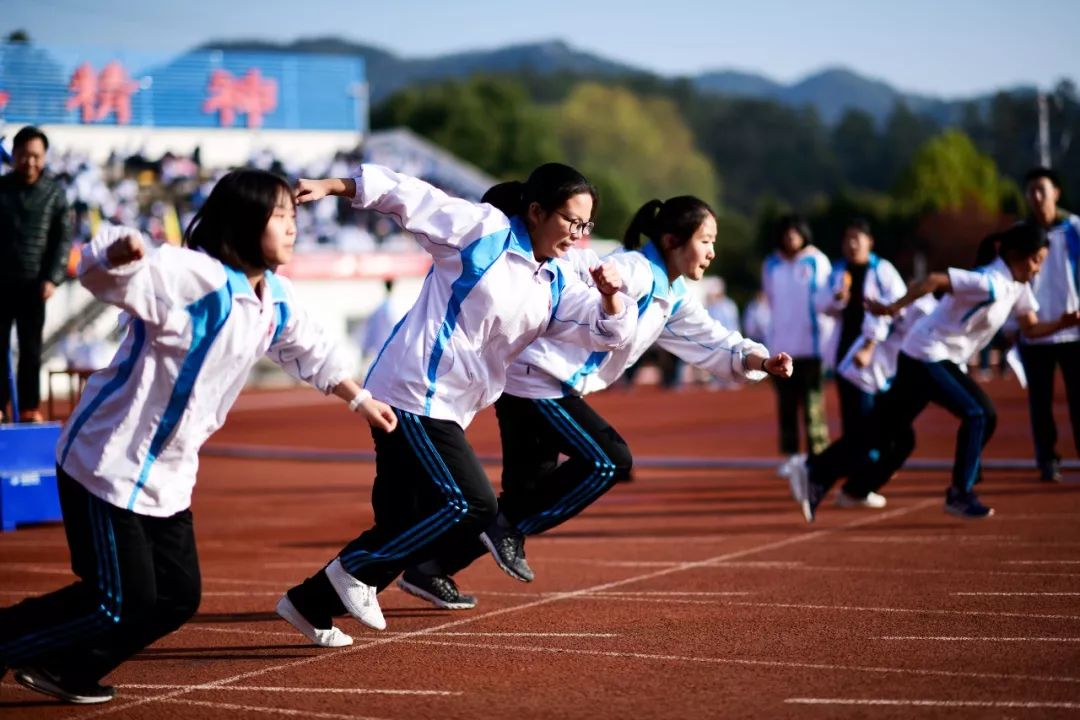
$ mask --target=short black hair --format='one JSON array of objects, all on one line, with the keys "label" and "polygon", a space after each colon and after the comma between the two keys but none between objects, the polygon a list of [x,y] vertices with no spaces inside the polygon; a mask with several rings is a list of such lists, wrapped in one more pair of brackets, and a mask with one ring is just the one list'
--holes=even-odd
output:
[{"label": "short black hair", "polygon": [[1059,175],[1053,170],[1047,167],[1039,166],[1029,170],[1024,176],[1024,186],[1026,187],[1031,181],[1043,178],[1048,179],[1056,189],[1061,190],[1061,180]]},{"label": "short black hair", "polygon": [[43,144],[46,151],[49,147],[49,143],[45,134],[37,127],[28,125],[19,130],[13,138],[13,150],[20,148],[32,140],[39,139]]},{"label": "short black hair", "polygon": [[862,217],[853,217],[847,221],[844,227],[844,231],[853,230],[867,235],[872,238],[873,235],[869,221]]},{"label": "short black hair", "polygon": [[228,173],[220,179],[189,225],[184,237],[185,244],[192,249],[201,249],[221,262],[235,269],[252,268],[269,268],[262,250],[262,238],[264,230],[282,194],[293,202],[291,188],[283,177],[263,170],[239,169]]},{"label": "short black hair", "polygon": [[1000,234],[999,251],[1000,256],[1007,262],[1012,262],[1035,255],[1040,250],[1049,246],[1048,236],[1045,228],[1035,222],[1023,221],[1014,225]]},{"label": "short black hair", "polygon": [[781,216],[777,221],[774,232],[774,240],[776,245],[780,246],[785,236],[789,230],[794,230],[804,239],[804,246],[811,245],[813,241],[810,226],[804,217],[795,213],[792,213]]}]

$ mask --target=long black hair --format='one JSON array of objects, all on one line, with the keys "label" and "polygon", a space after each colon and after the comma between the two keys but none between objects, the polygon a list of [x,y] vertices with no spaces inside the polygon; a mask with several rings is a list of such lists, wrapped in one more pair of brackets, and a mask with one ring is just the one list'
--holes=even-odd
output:
[{"label": "long black hair", "polygon": [[265,269],[269,267],[261,247],[263,232],[282,194],[292,202],[291,188],[283,177],[262,170],[241,169],[229,172],[220,179],[187,228],[184,238],[185,245],[193,249],[201,249],[221,262],[236,269],[250,268]]},{"label": "long black hair", "polygon": [[597,189],[580,173],[572,167],[558,163],[547,163],[536,168],[524,183],[517,181],[504,182],[491,187],[482,197],[481,202],[491,204],[509,217],[516,215],[526,218],[529,207],[534,202],[546,212],[550,213],[563,206],[568,199],[576,195],[586,193],[592,197],[594,215],[598,200]]},{"label": "long black hair", "polygon": [[651,200],[643,205],[635,214],[624,235],[623,244],[625,248],[632,250],[642,246],[641,235],[658,244],[663,236],[669,234],[675,238],[675,243],[670,249],[679,247],[687,243],[708,216],[716,217],[715,213],[707,203],[697,197],[685,195],[675,197],[663,202],[657,199]]}]

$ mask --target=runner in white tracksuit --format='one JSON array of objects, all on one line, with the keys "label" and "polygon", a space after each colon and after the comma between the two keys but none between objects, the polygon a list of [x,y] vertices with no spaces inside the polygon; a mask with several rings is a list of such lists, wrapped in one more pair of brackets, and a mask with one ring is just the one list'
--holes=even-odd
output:
[{"label": "runner in white tracksuit", "polygon": [[[862,443],[861,436],[868,432],[876,393],[866,392],[846,379],[844,366],[860,366],[868,362],[876,344],[885,340],[889,333],[890,318],[876,316],[865,311],[864,302],[868,300],[889,303],[903,296],[907,285],[891,263],[872,252],[874,241],[868,222],[861,219],[851,219],[846,225],[841,244],[843,257],[834,265],[827,284],[828,290],[823,307],[824,311],[835,319],[837,326],[824,356],[839,370],[836,386],[840,409],[842,434],[849,442]],[[837,496],[837,503],[846,507],[860,506],[880,508],[885,506],[885,498],[867,489],[861,477],[851,477]]]},{"label": "runner in white tracksuit", "polygon": [[[588,405],[583,396],[610,386],[654,342],[688,362],[726,378],[757,381],[770,372],[782,377],[791,373],[791,359],[782,353],[770,359],[767,349],[714,321],[699,301],[688,292],[684,276],[697,280],[714,257],[715,217],[709,206],[697,198],[686,196],[646,204],[635,217],[626,236],[627,250],[609,256],[623,280],[623,290],[638,307],[637,331],[631,343],[610,351],[592,351],[557,338],[541,338],[531,344],[510,367],[506,390],[496,403],[503,448],[503,475],[498,517],[477,541],[443,546],[435,558],[405,572],[399,582],[402,588],[449,609],[473,607],[476,599],[460,594],[450,577],[489,549],[502,569],[523,582],[533,579],[524,554],[524,536],[543,532],[576,515],[631,471],[630,449],[616,431]],[[580,251],[565,260],[582,276],[599,262],[591,251]],[[642,233],[650,239],[638,251]],[[569,459],[558,464],[560,453]]]},{"label": "runner in white tracksuit", "polygon": [[61,436],[56,453],[59,492],[76,584],[0,611],[0,667],[17,665],[16,679],[28,686],[72,703],[108,702],[114,692],[97,681],[137,651],[180,626],[196,611],[200,598],[200,577],[190,507],[201,445],[223,422],[253,366],[264,354],[294,376],[352,403],[371,422],[392,428],[394,414],[348,378],[348,368],[335,345],[294,301],[290,284],[272,271],[291,257],[296,230],[291,188],[281,179],[265,171],[241,170],[222,177],[187,232],[188,248],[165,246],[151,253],[137,231],[119,227],[103,229],[83,251],[78,270],[80,282],[100,300],[122,308],[133,320],[110,366],[92,375]]},{"label": "runner in white tracksuit", "polygon": [[798,411],[801,404],[804,418],[807,454],[821,452],[829,442],[823,392],[824,363],[831,362],[825,351],[831,341],[835,321],[823,311],[829,300],[828,278],[832,267],[826,255],[811,244],[810,227],[801,217],[793,215],[781,219],[776,230],[777,249],[764,260],[762,272],[762,286],[771,308],[771,324],[767,343],[775,351],[786,352],[794,358],[795,369],[791,382],[776,383],[778,405],[779,447],[782,454],[792,456],[799,454]]},{"label": "runner in white tracksuit", "polygon": [[329,628],[332,616],[346,610],[364,624],[380,629],[386,626],[375,596],[405,568],[458,538],[475,538],[495,517],[496,501],[492,487],[463,432],[475,414],[502,394],[509,363],[538,337],[557,338],[595,350],[613,350],[625,344],[633,333],[637,307],[617,293],[621,283],[613,265],[593,269],[594,289],[553,261],[590,230],[595,191],[581,175],[565,165],[549,164],[536,169],[526,183],[507,183],[496,187],[496,204],[476,204],[451,197],[419,180],[368,164],[354,180],[300,181],[300,201],[336,194],[352,198],[355,206],[387,213],[413,233],[435,261],[415,304],[393,332],[370,370],[364,387],[394,408],[401,427],[394,433],[375,431],[376,475],[372,496],[376,524],[344,547],[328,566],[288,592],[288,599],[315,628]]},{"label": "runner in white tracksuit", "polygon": [[[960,419],[951,484],[946,494],[945,511],[967,519],[986,518],[994,511],[983,505],[972,489],[981,477],[981,452],[995,432],[997,417],[992,403],[980,386],[960,369],[1013,316],[1024,334],[1035,339],[1080,324],[1080,312],[1064,312],[1054,321],[1038,321],[1038,304],[1029,284],[1048,254],[1048,242],[1044,228],[1024,222],[1001,234],[999,259],[973,271],[950,268],[947,273],[935,273],[913,284],[905,296],[889,305],[868,301],[867,306],[874,314],[894,315],[921,297],[936,291],[946,293],[932,312],[917,321],[903,337],[894,384],[878,405],[878,439],[852,452],[855,462],[870,462],[870,474],[880,487],[906,460],[915,445],[914,420],[931,401]],[[817,506],[828,488],[824,479],[796,468],[792,481],[793,494],[808,522],[813,520]]]}]

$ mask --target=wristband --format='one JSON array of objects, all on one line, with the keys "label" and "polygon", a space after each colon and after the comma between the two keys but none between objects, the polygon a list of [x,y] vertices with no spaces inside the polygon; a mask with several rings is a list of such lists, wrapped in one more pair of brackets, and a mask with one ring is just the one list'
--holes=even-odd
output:
[{"label": "wristband", "polygon": [[359,393],[348,403],[348,409],[353,412],[356,412],[363,403],[372,397],[371,392],[366,389],[361,389]]}]

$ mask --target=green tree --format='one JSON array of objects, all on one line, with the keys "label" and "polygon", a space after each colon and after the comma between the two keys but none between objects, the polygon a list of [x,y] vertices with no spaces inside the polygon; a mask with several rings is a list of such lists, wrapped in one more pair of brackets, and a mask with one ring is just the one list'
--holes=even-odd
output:
[{"label": "green tree", "polygon": [[709,160],[695,148],[693,136],[674,104],[666,98],[640,97],[629,89],[582,82],[554,112],[556,132],[565,160],[579,169],[597,185],[601,193],[601,204],[597,219],[597,233],[612,237],[620,237],[636,207],[650,199],[691,193],[715,205],[719,197],[720,181]]},{"label": "green tree", "polygon": [[959,130],[949,130],[931,139],[918,149],[910,164],[902,174],[895,193],[897,199],[906,208],[914,212],[921,212],[959,209],[973,201],[989,212],[997,212],[1005,201],[1015,196],[1018,190],[1014,182],[1000,176],[993,158],[979,152],[968,136]]},{"label": "green tree", "polygon": [[374,111],[371,125],[377,129],[404,125],[498,178],[524,179],[538,164],[559,159],[560,152],[551,124],[549,114],[532,102],[521,85],[510,79],[478,76],[465,81],[452,81],[432,86],[411,88],[392,95]]}]

